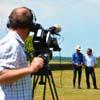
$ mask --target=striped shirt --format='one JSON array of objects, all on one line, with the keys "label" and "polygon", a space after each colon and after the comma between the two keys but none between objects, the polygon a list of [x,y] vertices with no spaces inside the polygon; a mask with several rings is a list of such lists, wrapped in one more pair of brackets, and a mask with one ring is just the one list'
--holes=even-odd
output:
[{"label": "striped shirt", "polygon": [[[22,68],[27,66],[26,60],[26,56],[24,50],[24,43],[23,41],[17,33],[13,31],[9,31],[6,37],[1,40],[0,41],[0,71],[1,71],[5,69],[11,69]],[[0,100],[32,100],[32,83],[30,75],[28,75],[24,77],[11,84],[0,84]]]}]

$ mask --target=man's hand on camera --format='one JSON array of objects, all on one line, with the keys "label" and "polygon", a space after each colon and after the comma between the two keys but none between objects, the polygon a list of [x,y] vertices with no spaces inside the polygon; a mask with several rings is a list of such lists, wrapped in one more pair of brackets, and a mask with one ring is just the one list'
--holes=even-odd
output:
[{"label": "man's hand on camera", "polygon": [[31,63],[30,68],[30,72],[31,74],[37,72],[42,68],[43,68],[44,62],[44,60],[43,59],[39,57],[35,57]]}]

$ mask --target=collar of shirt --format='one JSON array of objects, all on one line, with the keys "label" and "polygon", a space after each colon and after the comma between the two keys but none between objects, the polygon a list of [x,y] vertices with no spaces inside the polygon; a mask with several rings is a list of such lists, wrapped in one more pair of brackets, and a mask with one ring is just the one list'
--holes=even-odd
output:
[{"label": "collar of shirt", "polygon": [[86,57],[89,58],[95,57],[92,55],[90,56],[86,54]]},{"label": "collar of shirt", "polygon": [[8,34],[11,35],[19,41],[17,42],[20,42],[24,47],[24,42],[21,38],[15,31],[11,30],[9,30]]}]

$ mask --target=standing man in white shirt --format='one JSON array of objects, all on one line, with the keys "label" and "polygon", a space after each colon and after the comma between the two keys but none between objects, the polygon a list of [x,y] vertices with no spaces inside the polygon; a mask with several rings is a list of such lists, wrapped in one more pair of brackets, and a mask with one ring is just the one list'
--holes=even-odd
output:
[{"label": "standing man in white shirt", "polygon": [[96,79],[95,72],[94,68],[96,67],[96,58],[97,57],[93,56],[92,49],[90,48],[88,48],[87,51],[85,58],[85,67],[86,75],[86,79],[87,89],[90,89],[90,85],[89,76],[91,75],[93,82],[94,89],[97,89]]}]

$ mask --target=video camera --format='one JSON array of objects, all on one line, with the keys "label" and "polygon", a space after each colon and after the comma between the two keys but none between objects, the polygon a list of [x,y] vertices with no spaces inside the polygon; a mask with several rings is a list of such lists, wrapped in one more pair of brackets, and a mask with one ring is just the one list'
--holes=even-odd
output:
[{"label": "video camera", "polygon": [[34,28],[33,26],[32,32],[33,30],[34,34],[32,42],[33,46],[35,50],[35,54],[33,55],[37,56],[43,54],[43,55],[48,54],[49,54],[50,58],[52,57],[52,53],[50,49],[51,47],[53,50],[54,51],[61,51],[61,48],[60,48],[56,37],[54,36],[56,35],[60,36],[60,34],[58,34],[61,30],[61,26],[57,24],[55,24],[55,25],[48,28],[49,29],[45,29],[41,26],[43,25],[37,24],[36,23]]},{"label": "video camera", "polygon": [[[36,86],[36,84],[38,81],[40,75],[40,80],[39,84],[44,85],[43,100],[45,100],[46,84],[47,80],[46,82],[47,78],[50,86],[50,88],[52,95],[53,100],[58,100],[58,96],[57,93],[55,85],[53,78],[53,76],[51,70],[51,69],[48,63],[51,58],[52,60],[52,51],[61,51],[61,47],[60,49],[57,38],[54,36],[56,35],[60,36],[60,34],[58,34],[61,30],[61,29],[60,25],[56,25],[52,26],[47,29],[44,29],[40,24],[36,24],[34,28],[33,26],[33,29],[32,29],[34,33],[33,39],[32,42],[34,49],[35,49],[34,56],[38,56],[43,58],[44,60],[44,67],[36,73],[34,74],[34,78],[33,82],[34,80],[33,84],[34,82],[33,87],[33,96],[34,94],[34,90]],[[35,76],[38,75],[38,77]],[[56,97],[57,99],[55,99]]]}]

